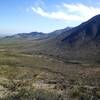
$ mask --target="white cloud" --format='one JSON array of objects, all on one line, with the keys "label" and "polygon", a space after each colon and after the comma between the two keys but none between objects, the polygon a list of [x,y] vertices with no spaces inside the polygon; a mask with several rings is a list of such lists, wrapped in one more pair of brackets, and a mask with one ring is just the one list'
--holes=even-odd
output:
[{"label": "white cloud", "polygon": [[73,4],[69,5],[64,3],[63,6],[69,11],[73,13],[77,12],[76,13],[76,14],[80,14],[81,17],[83,17],[83,19],[88,19],[98,14],[100,14],[100,8],[96,8],[91,6],[87,6],[82,4],[74,4],[76,5]]},{"label": "white cloud", "polygon": [[[74,15],[69,15],[66,13],[58,11],[59,12],[52,12],[50,13],[43,10],[43,9],[39,7],[35,8],[32,7],[32,10],[38,14],[42,16],[54,19],[64,20],[77,20],[81,17]],[[73,18],[74,16],[74,19]]]},{"label": "white cloud", "polygon": [[69,4],[63,3],[61,7],[62,9],[63,7],[63,11],[60,10],[51,12],[46,11],[40,7],[39,6],[35,8],[36,7],[32,7],[32,10],[36,13],[40,15],[48,18],[61,20],[70,21],[83,21],[87,20],[92,17],[98,14],[100,14],[100,7],[96,8],[97,7],[88,6],[81,4]]}]

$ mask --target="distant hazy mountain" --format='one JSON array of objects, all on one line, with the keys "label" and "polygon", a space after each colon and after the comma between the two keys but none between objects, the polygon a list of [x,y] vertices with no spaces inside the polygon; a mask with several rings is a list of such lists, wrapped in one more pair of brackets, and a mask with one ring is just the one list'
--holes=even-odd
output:
[{"label": "distant hazy mountain", "polygon": [[4,38],[13,39],[38,39],[43,37],[44,35],[45,37],[45,34],[41,32],[33,32],[29,33],[21,33],[9,36],[4,37]]},{"label": "distant hazy mountain", "polygon": [[50,39],[55,37],[59,35],[63,32],[68,30],[72,28],[68,27],[64,29],[60,29],[49,33],[35,32],[25,33],[20,33],[13,35],[3,37],[3,39],[24,39],[22,40],[29,39]]}]

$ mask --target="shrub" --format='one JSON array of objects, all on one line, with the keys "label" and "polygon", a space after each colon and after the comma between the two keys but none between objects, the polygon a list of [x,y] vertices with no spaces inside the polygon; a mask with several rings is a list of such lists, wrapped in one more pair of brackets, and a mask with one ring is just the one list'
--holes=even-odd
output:
[{"label": "shrub", "polygon": [[[61,96],[55,93],[51,92],[49,92],[45,90],[37,89],[39,90],[29,89],[29,90],[25,88],[22,88],[21,90],[17,92],[11,93],[4,99],[2,100],[60,100],[58,99],[62,97]],[[62,99],[61,98],[61,100],[62,100]]]}]

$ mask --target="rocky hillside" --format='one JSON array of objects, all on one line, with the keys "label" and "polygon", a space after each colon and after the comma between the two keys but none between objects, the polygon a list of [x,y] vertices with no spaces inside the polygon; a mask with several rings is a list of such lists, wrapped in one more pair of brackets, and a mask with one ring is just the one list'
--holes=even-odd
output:
[{"label": "rocky hillside", "polygon": [[[61,34],[54,38],[49,40],[42,44],[43,45],[42,47],[38,47],[38,51],[39,50],[43,53],[49,54],[55,56],[57,56],[69,59],[80,59],[80,58],[85,60],[89,59],[94,60],[94,59],[98,62],[99,62],[100,56],[100,15],[98,15],[85,22],[76,27],[72,28],[69,30],[67,30],[61,33]],[[45,49],[44,47],[45,45]]]}]

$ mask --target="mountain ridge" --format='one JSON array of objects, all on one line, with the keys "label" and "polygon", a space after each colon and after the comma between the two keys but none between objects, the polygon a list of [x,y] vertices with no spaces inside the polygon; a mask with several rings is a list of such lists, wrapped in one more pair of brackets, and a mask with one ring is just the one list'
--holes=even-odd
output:
[{"label": "mountain ridge", "polygon": [[[55,31],[53,32],[55,33],[51,32],[51,36],[46,35],[45,37],[34,40],[35,39],[28,40],[24,38],[24,39],[22,37],[21,41],[19,40],[18,39],[18,46],[20,46],[15,48],[20,48],[22,52],[34,54],[34,53],[38,54],[42,54],[50,56],[52,56],[63,59],[68,60],[68,59],[79,60],[88,60],[100,62],[99,60],[100,58],[100,14],[96,16],[95,16],[87,21],[83,23],[78,26],[68,29],[65,28],[65,29]],[[14,45],[14,42],[13,44],[12,41],[10,43]],[[22,42],[22,40],[25,40],[25,41]],[[55,34],[55,35],[52,34],[56,33]],[[16,44],[17,44],[17,43],[15,40]],[[24,51],[23,49],[24,47]]]},{"label": "mountain ridge", "polygon": [[41,50],[38,51],[40,51],[47,54],[47,55],[58,56],[62,58],[69,59],[79,59],[79,58],[87,60],[88,59],[92,59],[92,61],[97,60],[97,62],[100,58],[100,15],[98,15],[85,22],[76,27],[72,28],[69,30],[65,31],[56,37],[48,41],[47,40],[45,44],[41,44],[41,45],[45,45],[41,48],[37,47]]}]

